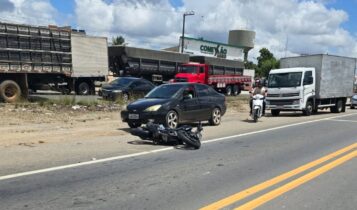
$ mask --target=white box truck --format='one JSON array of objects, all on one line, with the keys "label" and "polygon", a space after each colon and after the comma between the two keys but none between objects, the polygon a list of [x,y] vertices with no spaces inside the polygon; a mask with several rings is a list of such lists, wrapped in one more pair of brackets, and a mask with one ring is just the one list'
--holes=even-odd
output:
[{"label": "white box truck", "polygon": [[266,107],[271,110],[272,116],[278,116],[281,111],[302,111],[304,115],[310,115],[317,112],[320,109],[325,109],[330,108],[331,112],[335,113],[344,112],[347,99],[353,95],[353,85],[356,66],[356,59],[354,58],[321,54],[319,55],[312,55],[286,58],[282,58],[280,62],[281,69],[270,70],[268,81],[268,92],[266,100]]}]

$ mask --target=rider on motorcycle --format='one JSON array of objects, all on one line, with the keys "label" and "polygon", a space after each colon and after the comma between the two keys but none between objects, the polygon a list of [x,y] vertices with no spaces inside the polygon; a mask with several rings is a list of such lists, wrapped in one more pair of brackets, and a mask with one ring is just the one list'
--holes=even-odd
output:
[{"label": "rider on motorcycle", "polygon": [[[263,95],[265,98],[267,94],[267,89],[265,87],[264,88],[262,83],[261,80],[257,79],[256,81],[255,79],[255,88],[252,88],[254,89],[250,91],[250,116],[252,113],[252,104],[253,100],[252,98],[254,95],[259,94]],[[264,99],[263,104],[263,108],[262,113],[263,117],[265,115],[265,111],[266,103]]]}]

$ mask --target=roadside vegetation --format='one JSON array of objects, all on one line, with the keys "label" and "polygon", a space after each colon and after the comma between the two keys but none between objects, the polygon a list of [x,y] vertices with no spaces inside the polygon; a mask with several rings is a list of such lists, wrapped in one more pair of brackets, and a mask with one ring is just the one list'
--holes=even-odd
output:
[{"label": "roadside vegetation", "polygon": [[226,97],[227,105],[227,110],[230,110],[236,112],[247,112],[249,107],[249,95],[240,95],[237,97]]}]

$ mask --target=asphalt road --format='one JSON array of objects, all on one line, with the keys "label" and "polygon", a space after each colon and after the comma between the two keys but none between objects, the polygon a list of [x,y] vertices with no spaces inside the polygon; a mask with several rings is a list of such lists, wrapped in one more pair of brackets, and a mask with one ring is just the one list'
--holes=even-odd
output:
[{"label": "asphalt road", "polygon": [[154,153],[130,156],[115,160],[24,176],[0,178],[0,209],[156,209],[198,209],[206,207],[206,209],[234,209],[242,205],[244,209],[256,208],[263,209],[356,209],[357,201],[357,183],[355,179],[357,175],[357,114],[307,123],[303,123],[288,127],[262,132],[205,142],[200,150],[188,150],[184,148],[170,149],[162,149]]}]

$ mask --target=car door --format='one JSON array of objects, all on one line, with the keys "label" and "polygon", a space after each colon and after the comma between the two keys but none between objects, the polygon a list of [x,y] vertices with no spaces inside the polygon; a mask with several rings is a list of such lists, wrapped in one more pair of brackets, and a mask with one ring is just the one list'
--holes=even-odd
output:
[{"label": "car door", "polygon": [[200,120],[205,120],[209,119],[211,115],[212,105],[212,97],[210,93],[209,86],[197,84],[195,84],[198,95],[198,98],[200,106],[199,115]]},{"label": "car door", "polygon": [[198,97],[194,87],[194,85],[187,85],[189,86],[185,86],[182,92],[182,95],[180,103],[181,115],[179,116],[181,122],[189,121],[191,122],[200,120],[200,106]]}]

